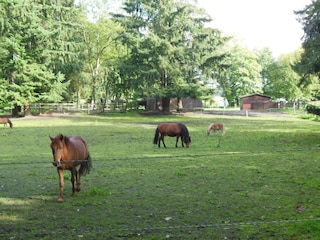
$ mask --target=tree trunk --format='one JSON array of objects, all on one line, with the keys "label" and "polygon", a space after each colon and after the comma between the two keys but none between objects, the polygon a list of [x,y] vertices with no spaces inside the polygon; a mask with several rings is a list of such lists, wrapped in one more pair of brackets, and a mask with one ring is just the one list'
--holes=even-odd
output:
[{"label": "tree trunk", "polygon": [[177,99],[176,107],[176,111],[179,112],[181,111],[180,105],[181,101],[181,99],[179,96]]},{"label": "tree trunk", "polygon": [[26,116],[30,116],[31,114],[31,108],[30,104],[26,104],[24,107],[24,115]]},{"label": "tree trunk", "polygon": [[162,111],[165,112],[170,112],[170,97],[166,97],[162,98]]},{"label": "tree trunk", "polygon": [[12,117],[19,117],[19,113],[21,109],[21,107],[19,106],[14,106],[14,108],[12,110]]}]

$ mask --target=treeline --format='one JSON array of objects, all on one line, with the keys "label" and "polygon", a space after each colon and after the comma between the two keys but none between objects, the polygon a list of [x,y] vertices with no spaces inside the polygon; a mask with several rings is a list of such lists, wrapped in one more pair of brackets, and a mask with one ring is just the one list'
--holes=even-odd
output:
[{"label": "treeline", "polygon": [[320,30],[313,29],[315,18],[311,18],[320,8],[315,1],[296,13],[306,32],[304,48],[275,59],[269,49],[250,50],[240,45],[231,37],[225,35],[221,30],[207,27],[211,19],[204,9],[197,8],[194,1],[180,0],[182,1],[168,0],[157,1],[149,0],[126,0],[114,13],[109,12],[110,6],[104,1],[92,1],[88,6],[79,1],[77,5],[73,0],[0,0],[0,108],[11,108],[16,115],[22,110],[27,114],[32,103],[69,102],[87,102],[106,105],[109,101],[123,99],[126,103],[130,99],[142,99],[148,97],[161,97],[164,111],[169,109],[170,98],[180,98],[189,97],[208,100],[218,93],[228,100],[229,104],[239,104],[239,97],[250,93],[262,93],[277,98],[308,100],[319,97],[318,66],[318,58],[310,58],[318,45],[312,32]]}]

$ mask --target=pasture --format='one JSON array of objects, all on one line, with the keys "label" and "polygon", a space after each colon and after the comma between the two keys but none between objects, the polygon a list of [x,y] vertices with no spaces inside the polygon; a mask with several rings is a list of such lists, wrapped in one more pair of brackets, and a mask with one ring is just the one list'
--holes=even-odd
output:
[{"label": "pasture", "polygon": [[[0,127],[1,144],[0,152],[0,239],[7,239],[271,239],[313,239],[319,236],[320,209],[319,208],[320,196],[319,121],[305,120],[292,116],[276,116],[248,117],[215,115],[179,116],[142,116],[132,113],[127,114],[85,115],[69,115],[53,117],[31,117],[12,119],[13,129]],[[65,201],[61,203],[57,202],[59,194],[58,175],[52,161],[49,136],[55,136],[60,133],[67,135],[80,135],[87,140],[94,167],[89,175],[82,178],[82,190],[75,196],[71,196],[70,172],[65,173]],[[160,148],[152,143],[157,124],[161,122],[177,122],[185,122],[191,137],[191,144],[189,148],[182,148],[180,141],[175,149],[175,138],[165,137],[167,148]],[[206,136],[206,130],[209,124],[214,121],[224,122],[227,134],[221,138],[220,147],[216,147],[218,136],[213,134]]]}]

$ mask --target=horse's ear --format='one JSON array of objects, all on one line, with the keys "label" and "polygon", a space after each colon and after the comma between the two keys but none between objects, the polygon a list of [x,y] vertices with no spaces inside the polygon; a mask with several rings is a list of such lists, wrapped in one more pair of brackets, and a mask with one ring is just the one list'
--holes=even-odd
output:
[{"label": "horse's ear", "polygon": [[59,139],[62,141],[64,138],[65,137],[61,134],[60,133]]},{"label": "horse's ear", "polygon": [[49,137],[51,141],[54,139],[54,138],[50,136]]}]

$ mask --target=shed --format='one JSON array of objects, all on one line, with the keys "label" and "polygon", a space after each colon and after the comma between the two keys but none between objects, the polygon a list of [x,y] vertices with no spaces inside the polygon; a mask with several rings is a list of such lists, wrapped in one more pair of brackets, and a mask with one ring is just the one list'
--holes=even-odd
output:
[{"label": "shed", "polygon": [[[185,111],[190,111],[200,109],[202,109],[202,101],[197,99],[187,98],[182,98],[179,104],[179,108]],[[162,105],[161,98],[147,98],[146,101],[146,110],[153,111],[162,110]],[[176,110],[177,108],[177,98],[171,98],[170,101],[170,110]]]},{"label": "shed", "polygon": [[247,95],[240,97],[240,109],[243,110],[262,110],[270,108],[277,108],[279,103],[271,101],[271,97],[266,95],[256,93],[254,94]]}]

